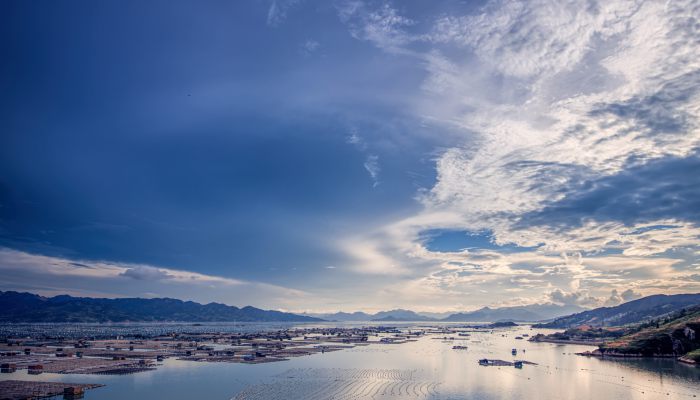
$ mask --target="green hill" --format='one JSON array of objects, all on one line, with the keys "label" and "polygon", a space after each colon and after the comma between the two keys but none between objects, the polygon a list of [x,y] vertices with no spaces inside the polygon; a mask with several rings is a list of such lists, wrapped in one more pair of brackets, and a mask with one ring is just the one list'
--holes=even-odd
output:
[{"label": "green hill", "polygon": [[602,307],[558,318],[548,323],[533,325],[537,328],[570,328],[584,325],[598,327],[632,325],[659,318],[669,315],[682,309],[700,305],[700,294],[680,294],[676,295],[655,295],[649,296],[612,307]]},{"label": "green hill", "polygon": [[688,355],[693,358],[696,350],[700,349],[700,307],[696,307],[682,310],[662,319],[650,321],[639,326],[638,330],[601,345],[598,351],[600,355],[611,356],[673,357]]}]

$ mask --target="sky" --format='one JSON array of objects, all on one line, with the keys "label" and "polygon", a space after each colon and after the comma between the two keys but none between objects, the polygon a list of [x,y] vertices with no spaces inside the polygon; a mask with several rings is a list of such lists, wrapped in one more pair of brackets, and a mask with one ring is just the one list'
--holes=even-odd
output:
[{"label": "sky", "polygon": [[700,292],[700,14],[699,1],[554,0],[504,1],[219,0],[31,1],[11,0],[0,2],[0,290],[102,297],[169,297],[301,312],[372,311],[400,308],[436,312],[545,303],[591,307],[619,304],[645,295]]}]

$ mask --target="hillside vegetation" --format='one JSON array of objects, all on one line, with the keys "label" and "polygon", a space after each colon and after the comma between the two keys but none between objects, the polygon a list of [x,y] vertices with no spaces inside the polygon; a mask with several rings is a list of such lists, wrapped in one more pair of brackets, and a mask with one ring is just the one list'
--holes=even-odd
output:
[{"label": "hillside vegetation", "polygon": [[662,318],[682,309],[700,305],[700,294],[681,294],[677,295],[655,295],[628,302],[614,307],[602,307],[558,318],[548,323],[533,325],[537,328],[556,328],[566,329],[585,325],[593,327],[620,326],[638,324],[654,319]]},{"label": "hillside vegetation", "polygon": [[682,356],[692,352],[691,357],[695,357],[694,352],[700,348],[700,307],[694,307],[687,310],[682,310],[661,320],[654,320],[640,326],[638,330],[606,343],[600,346],[599,352],[604,355],[641,356],[645,357],[658,356]]}]

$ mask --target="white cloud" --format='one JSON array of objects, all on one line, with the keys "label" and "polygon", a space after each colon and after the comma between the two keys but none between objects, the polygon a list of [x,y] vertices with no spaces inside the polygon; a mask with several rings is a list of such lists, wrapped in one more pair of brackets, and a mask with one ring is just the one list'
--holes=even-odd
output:
[{"label": "white cloud", "polygon": [[[415,285],[400,284],[417,292],[445,298],[501,286],[522,288],[533,302],[547,286],[563,300],[575,297],[579,303],[617,302],[655,290],[699,290],[699,285],[683,277],[679,262],[697,266],[697,256],[684,250],[697,249],[700,230],[696,220],[685,220],[683,215],[664,217],[622,219],[624,203],[601,218],[583,209],[580,221],[558,219],[546,209],[612,176],[668,158],[691,157],[700,146],[700,44],[696,39],[700,5],[692,1],[591,1],[584,7],[577,1],[493,1],[474,14],[443,16],[433,20],[413,21],[386,4],[373,10],[363,2],[346,3],[340,14],[356,38],[370,42],[387,53],[412,58],[425,67],[426,78],[412,100],[414,112],[424,120],[462,133],[454,145],[441,152],[436,161],[437,183],[419,197],[424,208],[417,214],[380,226],[364,236],[347,241],[343,247],[351,255],[370,254],[384,264],[400,264]],[[492,233],[496,245],[515,244],[537,250],[507,255],[498,250],[451,253],[433,253],[420,244],[420,232],[434,228]],[[617,189],[629,191],[626,202],[646,201],[644,185]],[[591,197],[588,202],[604,202],[608,199]],[[680,251],[694,263],[671,253]],[[418,33],[424,22],[431,26]],[[673,190],[671,181],[663,189]],[[530,216],[542,213],[535,222]]]},{"label": "white cloud", "polygon": [[[373,182],[373,186],[375,187],[379,185],[379,176],[381,169],[379,162],[379,156],[374,154],[367,154],[363,166],[369,175]],[[352,128],[349,135],[345,139],[348,144],[352,145],[365,154],[368,149],[368,145],[365,139],[358,133],[357,129]]]},{"label": "white cloud", "polygon": [[314,52],[319,49],[320,45],[319,41],[314,40],[310,39],[304,42],[301,47],[302,47],[302,51],[306,54],[310,54]]},{"label": "white cloud", "polygon": [[524,77],[557,72],[575,67],[590,49],[591,42],[595,39],[606,40],[623,31],[626,23],[638,10],[640,1],[615,1],[596,3],[592,2],[585,6],[578,1],[537,1],[491,1],[479,14],[460,17],[448,16],[438,20],[433,30],[428,36],[434,42],[453,43],[473,49],[480,59],[496,70],[508,75]]},{"label": "white cloud", "polygon": [[[25,287],[29,291],[45,294],[69,293],[103,297],[141,296],[145,293],[157,293],[161,296],[179,298],[188,297],[201,302],[217,301],[233,305],[252,304],[271,308],[283,303],[293,306],[309,301],[309,294],[304,291],[260,282],[248,281],[182,270],[139,264],[98,261],[32,254],[7,248],[0,248],[0,271],[4,278],[0,289]],[[120,293],[114,293],[111,289],[117,285],[120,289]],[[125,279],[131,280],[128,284],[124,284]]]},{"label": "white cloud", "polygon": [[356,146],[359,150],[364,151],[367,149],[367,144],[363,137],[359,135],[358,130],[353,128],[350,133],[346,138],[346,142],[349,144]]},{"label": "white cloud", "polygon": [[364,164],[363,165],[369,174],[373,182],[373,187],[379,185],[379,174],[381,169],[379,163],[379,159],[377,155],[372,155],[368,155]]},{"label": "white cloud", "polygon": [[640,294],[633,291],[632,289],[628,289],[620,293],[619,293],[617,289],[613,289],[609,298],[605,301],[604,306],[615,306],[620,304],[626,302],[640,298],[641,296]]},{"label": "white cloud", "polygon": [[267,18],[267,25],[273,27],[278,25],[284,21],[287,17],[287,13],[290,8],[297,4],[301,0],[272,0],[268,9]]},{"label": "white cloud", "polygon": [[354,271],[366,274],[379,275],[400,275],[406,272],[402,265],[390,256],[385,255],[385,249],[377,248],[376,243],[373,239],[360,237],[355,239],[349,238],[344,238],[337,244],[343,252],[347,253],[351,260],[351,266]]},{"label": "white cloud", "polygon": [[361,1],[345,1],[338,4],[338,13],[342,21],[348,25],[351,33],[355,38],[368,41],[389,52],[406,52],[404,45],[415,39],[405,32],[405,28],[409,27],[416,22],[401,15],[397,10],[387,3],[374,8]]},{"label": "white cloud", "polygon": [[[686,56],[699,50],[697,42],[684,42],[678,37],[687,37],[694,27],[678,23],[683,9],[697,12],[697,7],[676,3],[672,6],[657,2],[606,2],[581,9],[579,2],[491,2],[480,15],[439,20],[430,37],[432,41],[453,43],[478,54],[482,64],[458,64],[434,53],[428,54],[429,90],[446,96],[450,101],[470,106],[468,110],[441,117],[448,123],[456,123],[478,138],[475,146],[450,148],[437,162],[438,181],[425,200],[427,208],[459,210],[476,229],[483,227],[482,218],[505,213],[517,216],[540,209],[546,204],[562,198],[584,181],[619,172],[632,156],[639,162],[665,156],[685,156],[700,144],[700,133],[697,129],[698,113],[698,81],[687,75],[699,70],[699,62]],[[470,91],[458,84],[462,76],[471,75],[474,68],[490,70],[522,88],[518,95],[494,98]],[[659,132],[659,126],[650,126],[638,116],[621,113],[618,108],[634,102],[641,103],[650,96],[663,96],[675,106],[673,111],[654,105],[634,104],[629,107],[655,107],[648,110],[657,119],[667,118],[672,123],[675,115],[683,115],[686,127],[676,132]],[[559,88],[576,84],[583,71],[598,73],[616,83],[598,86],[590,93],[568,92]],[[500,220],[497,235],[513,229],[511,221]],[[631,69],[626,66],[629,60],[636,60]],[[657,30],[647,29],[653,20]],[[460,110],[448,105],[447,110]]]}]

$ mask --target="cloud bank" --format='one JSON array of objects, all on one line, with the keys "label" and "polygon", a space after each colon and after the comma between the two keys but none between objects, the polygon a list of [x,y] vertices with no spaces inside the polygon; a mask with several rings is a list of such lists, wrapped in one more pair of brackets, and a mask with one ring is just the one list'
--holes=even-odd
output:
[{"label": "cloud bank", "polygon": [[[698,269],[699,209],[697,172],[700,162],[700,73],[698,25],[700,6],[697,2],[625,1],[588,2],[548,1],[490,1],[476,11],[463,15],[440,15],[418,21],[401,13],[411,11],[383,3],[347,2],[339,11],[354,37],[395,56],[409,58],[424,66],[425,79],[413,98],[414,112],[430,124],[461,132],[455,143],[442,151],[436,158],[437,183],[418,195],[423,208],[419,213],[378,227],[349,251],[361,263],[374,252],[386,258],[385,263],[400,265],[414,285],[404,292],[452,299],[478,293],[495,301],[505,292],[518,293],[520,302],[550,301],[591,305],[614,304],[659,290],[700,291],[689,276]],[[441,229],[489,235],[491,247],[453,253],[429,251],[421,240],[421,232]],[[506,245],[522,248],[520,252],[498,251]],[[390,269],[375,269],[368,272],[382,273]]]}]

